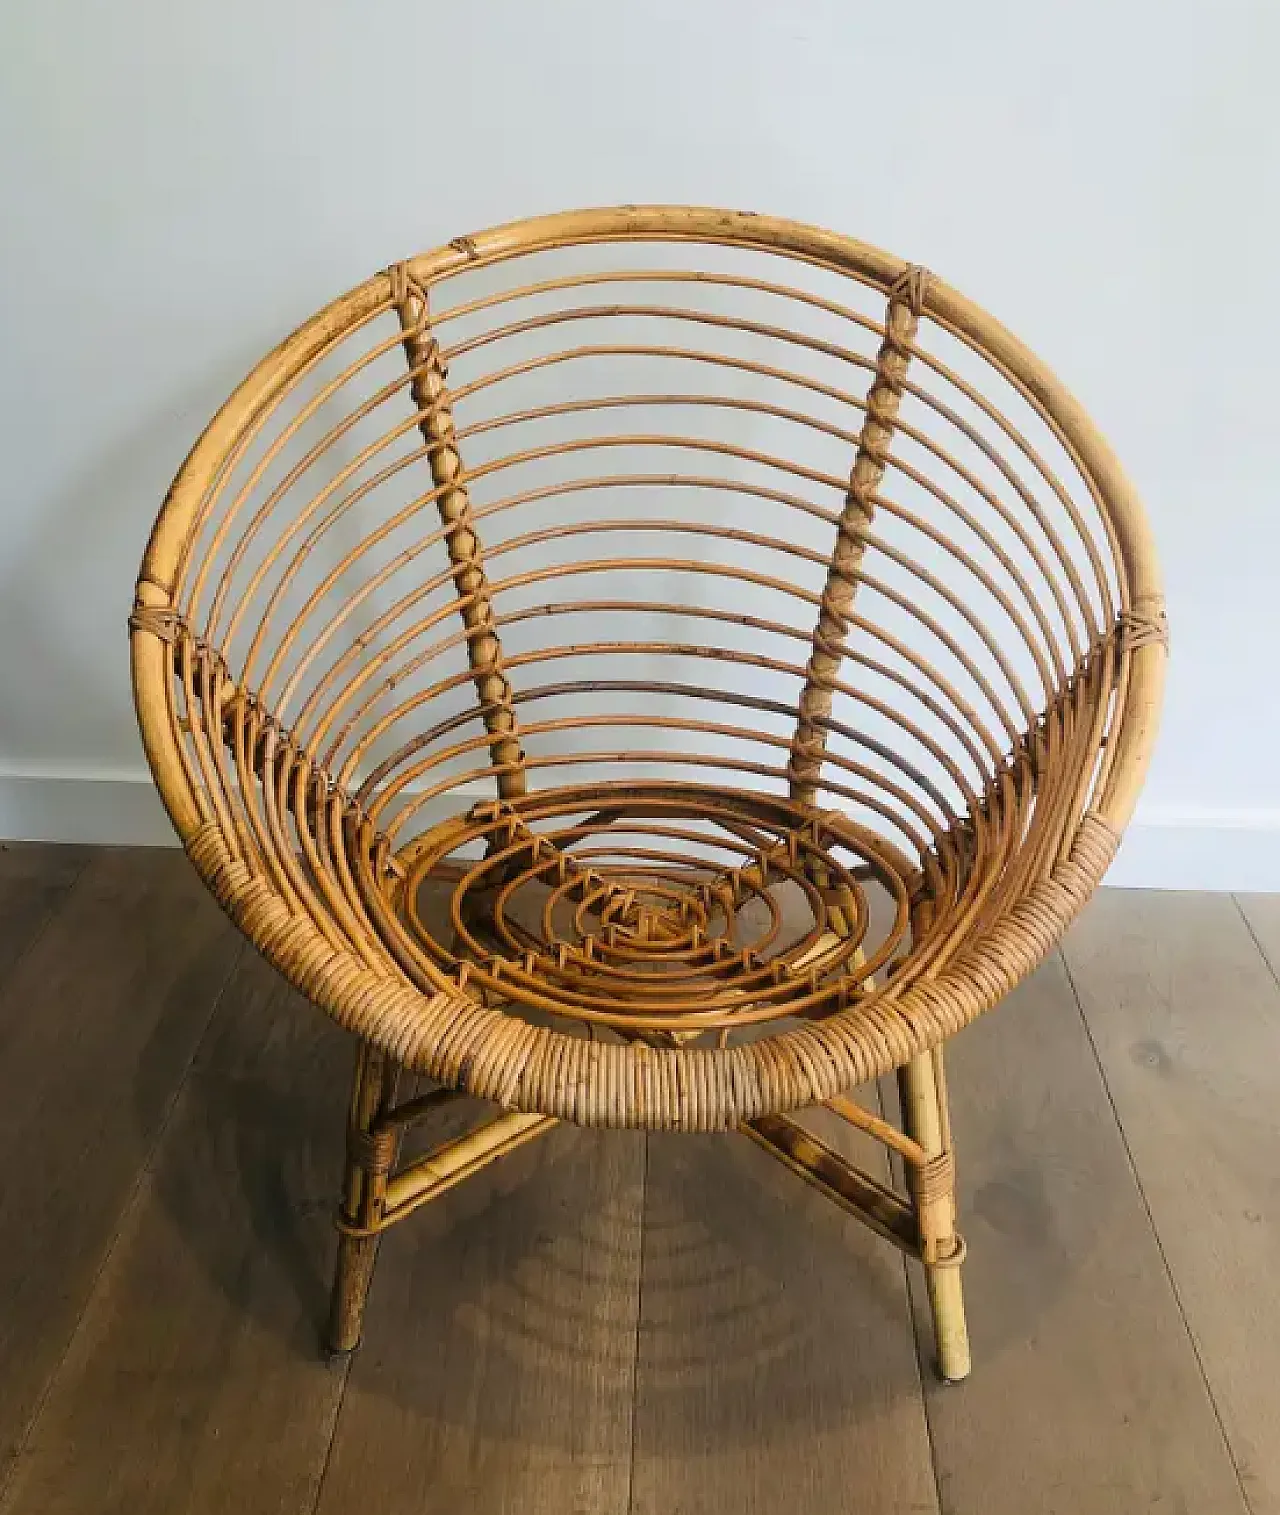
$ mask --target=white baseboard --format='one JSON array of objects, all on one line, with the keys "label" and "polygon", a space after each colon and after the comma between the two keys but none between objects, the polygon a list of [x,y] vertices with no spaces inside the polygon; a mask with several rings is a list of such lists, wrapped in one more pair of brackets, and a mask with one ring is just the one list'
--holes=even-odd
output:
[{"label": "white baseboard", "polygon": [[66,774],[0,773],[0,837],[12,840],[66,842],[108,845],[177,846],[177,837],[149,776],[118,774],[98,777]]},{"label": "white baseboard", "polygon": [[1166,889],[1253,892],[1280,892],[1280,809],[1180,809],[1140,806],[1107,878],[1108,885]]},{"label": "white baseboard", "polygon": [[[1177,810],[1151,806],[1139,811],[1107,880],[1111,885],[1182,890],[1280,891],[1280,810]],[[176,838],[149,777],[141,773],[104,775],[0,773],[0,838],[126,845],[176,845]]]}]

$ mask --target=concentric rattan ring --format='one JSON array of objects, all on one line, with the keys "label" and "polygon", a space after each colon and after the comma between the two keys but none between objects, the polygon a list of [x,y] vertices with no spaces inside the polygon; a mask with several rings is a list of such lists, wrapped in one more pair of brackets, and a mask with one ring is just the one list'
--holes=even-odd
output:
[{"label": "concentric rattan ring", "polygon": [[[636,1030],[694,1031],[825,1012],[860,994],[859,982],[881,970],[905,942],[909,917],[908,881],[898,876],[888,855],[868,839],[852,866],[835,855],[852,844],[848,829],[809,815],[792,805],[724,791],[630,787],[617,797],[597,788],[552,790],[518,800],[478,805],[463,823],[424,837],[403,887],[404,915],[433,984],[452,989],[465,969],[467,989],[572,1020]],[[454,871],[459,873],[448,907],[449,941],[433,933],[416,906],[422,883]],[[779,911],[772,889],[789,883],[810,915],[809,927],[778,946]],[[870,944],[864,878],[880,883],[894,904],[883,940]],[[761,902],[769,916],[763,932],[744,925],[744,906]],[[534,822],[584,815],[579,824],[535,831]],[[457,853],[483,843],[485,855],[464,866],[453,861]],[[536,924],[521,922],[521,899],[534,894]],[[835,898],[844,911],[836,934],[827,900]]]}]

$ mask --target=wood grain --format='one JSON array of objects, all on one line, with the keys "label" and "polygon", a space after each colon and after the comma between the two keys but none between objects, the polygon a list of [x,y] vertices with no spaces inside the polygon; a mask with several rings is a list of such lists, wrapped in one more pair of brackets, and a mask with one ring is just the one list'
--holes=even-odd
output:
[{"label": "wood grain", "polygon": [[[392,1514],[435,1511],[624,1514],[628,1504],[644,1138],[640,1133],[594,1133],[565,1128],[550,1133],[451,1192],[384,1237],[365,1318],[364,1344],[354,1357],[318,1515],[365,1509]],[[433,1127],[438,1133],[469,1115],[456,1105]]]},{"label": "wood grain", "polygon": [[[840,1212],[752,1144],[730,1135],[703,1138],[652,1134],[650,1140],[637,1380],[634,1515],[698,1515],[724,1511],[827,1515],[836,1509],[934,1513],[937,1507],[901,1254]],[[834,1118],[809,1118],[817,1133],[881,1178],[887,1175],[881,1148]]]},{"label": "wood grain", "polygon": [[3,842],[0,846],[0,985],[64,898],[89,859],[89,848]]},{"label": "wood grain", "polygon": [[305,1511],[313,1504],[342,1388],[342,1375],[326,1368],[318,1348],[327,1273],[333,1248],[332,1215],[342,1142],[346,1045],[261,960],[245,953],[231,982],[199,1065],[184,1085],[152,1172],[127,1214],[119,1237],[26,1448],[5,1515],[77,1515],[81,1512]]},{"label": "wood grain", "polygon": [[[964,1278],[976,1372],[963,1386],[949,1389],[925,1378],[943,1508],[950,1515],[1133,1515],[1134,1511],[1244,1512],[1239,1487],[1063,967],[1056,956],[1014,994],[1007,1006],[949,1044],[950,1085],[960,1187],[960,1228],[970,1245]],[[928,1362],[933,1340],[922,1277],[910,1270],[921,1356]]]},{"label": "wood grain", "polygon": [[180,852],[106,852],[95,857],[48,928],[18,962],[0,993],[0,1148],[5,1154],[5,1180],[0,1192],[0,1421],[0,1476],[6,1470],[41,1393],[62,1355],[115,1231],[122,1207],[134,1187],[241,944]]},{"label": "wood grain", "polygon": [[[1230,896],[1106,890],[1065,944],[1067,961],[1127,1138],[1132,1157],[1254,1515],[1280,1512],[1280,1460],[1275,1365],[1280,1358],[1280,1322],[1275,1283],[1280,1244],[1280,988]],[[1260,937],[1274,947],[1275,906],[1249,908]]]}]

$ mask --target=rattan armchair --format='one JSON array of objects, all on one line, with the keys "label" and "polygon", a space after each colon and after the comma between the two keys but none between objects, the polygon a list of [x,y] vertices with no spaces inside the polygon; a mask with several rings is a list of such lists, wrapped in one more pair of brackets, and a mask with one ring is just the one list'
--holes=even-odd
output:
[{"label": "rattan armchair", "polygon": [[[1005,328],[926,271],[847,238],[777,219],[704,209],[626,207],[537,218],[466,238],[389,268],[323,310],[258,365],[210,424],[178,475],[146,549],[131,620],[134,688],[145,747],[167,809],[197,870],[247,937],[296,987],[358,1038],[329,1347],[355,1347],[379,1233],[489,1162],[561,1123],[742,1133],[925,1266],[944,1378],[969,1371],[942,1044],[1032,971],[1101,879],[1136,799],[1153,737],[1166,655],[1163,600],[1142,510],[1109,449],[1074,400]],[[901,1159],[902,1193],[851,1165],[796,1117],[821,1105],[885,1143]],[[398,1167],[401,1135],[462,1092],[498,1107],[486,1124]],[[901,1127],[849,1094],[892,1070],[900,1077]]]}]

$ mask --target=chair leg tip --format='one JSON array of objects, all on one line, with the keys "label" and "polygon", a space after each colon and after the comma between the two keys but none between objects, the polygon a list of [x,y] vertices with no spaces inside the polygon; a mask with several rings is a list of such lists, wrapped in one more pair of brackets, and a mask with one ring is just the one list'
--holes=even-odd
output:
[{"label": "chair leg tip", "polygon": [[971,1375],[971,1362],[967,1354],[958,1359],[940,1360],[935,1363],[938,1378],[944,1386],[953,1386],[962,1383]]},{"label": "chair leg tip", "polygon": [[327,1340],[322,1343],[322,1352],[326,1365],[332,1368],[340,1367],[346,1364],[360,1347],[361,1343],[358,1338],[352,1345],[344,1347],[335,1345]]}]

